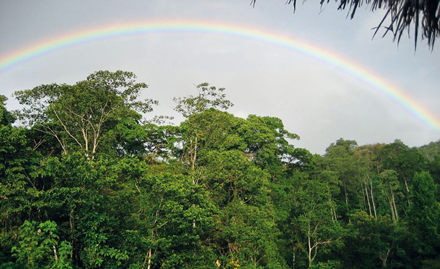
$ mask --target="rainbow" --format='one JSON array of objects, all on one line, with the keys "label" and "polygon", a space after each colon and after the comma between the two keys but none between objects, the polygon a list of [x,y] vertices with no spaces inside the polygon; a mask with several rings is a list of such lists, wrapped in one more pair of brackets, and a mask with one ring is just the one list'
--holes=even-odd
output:
[{"label": "rainbow", "polygon": [[226,35],[254,40],[288,48],[293,50],[316,58],[330,65],[338,68],[344,72],[364,82],[381,93],[387,96],[399,104],[412,114],[434,130],[440,130],[440,122],[437,118],[400,89],[371,71],[358,64],[320,46],[279,33],[275,33],[266,29],[260,29],[247,26],[230,25],[222,22],[176,20],[165,20],[163,21],[155,20],[153,21],[146,21],[113,25],[107,25],[95,28],[67,34],[50,39],[10,53],[4,57],[0,58],[0,73],[20,64],[51,52],[93,41],[108,38],[131,35],[154,33],[194,32],[201,33],[205,32]]}]

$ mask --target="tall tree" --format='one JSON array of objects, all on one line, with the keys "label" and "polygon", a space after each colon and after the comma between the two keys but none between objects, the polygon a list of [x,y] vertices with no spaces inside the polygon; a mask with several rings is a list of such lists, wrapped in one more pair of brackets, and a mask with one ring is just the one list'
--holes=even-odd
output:
[{"label": "tall tree", "polygon": [[[415,231],[415,240],[414,244],[419,255],[418,260],[421,259],[429,260],[439,259],[440,243],[440,203],[436,200],[437,192],[438,191],[433,179],[428,172],[422,172],[416,174],[413,179],[411,189],[411,204],[408,211],[409,221],[413,231]],[[437,260],[437,266],[440,264]]]},{"label": "tall tree", "polygon": [[355,153],[358,146],[356,141],[350,140],[345,140],[341,138],[327,148],[324,156],[321,160],[320,165],[323,170],[328,170],[336,172],[339,176],[340,188],[341,189],[340,196],[335,200],[339,205],[340,214],[346,219],[349,217],[349,213],[357,209],[359,205],[363,204],[365,191],[363,176],[363,172],[358,158],[356,158]]},{"label": "tall tree", "polygon": [[144,83],[137,83],[135,75],[130,72],[118,71],[114,72],[104,71],[98,71],[88,76],[86,80],[78,82],[74,85],[56,84],[42,85],[29,90],[17,91],[15,95],[21,105],[25,106],[18,114],[20,119],[29,127],[55,138],[64,153],[74,150],[80,150],[88,159],[93,159],[95,155],[101,148],[101,142],[106,139],[110,131],[122,121],[123,122],[130,118],[138,121],[141,117],[136,111],[144,113],[152,110],[152,105],[158,103],[152,100],[136,101],[141,92],[148,86]]},{"label": "tall tree", "polygon": [[347,227],[349,231],[344,241],[343,254],[341,257],[345,268],[395,268],[391,264],[398,268],[407,268],[400,264],[396,264],[395,260],[397,252],[404,254],[404,250],[400,246],[409,235],[405,230],[400,227],[387,216],[381,216],[375,218],[362,211],[352,215],[352,221]]},{"label": "tall tree", "polygon": [[328,182],[322,182],[317,179],[309,179],[301,182],[297,191],[294,210],[297,216],[293,221],[292,225],[297,228],[297,232],[301,239],[300,244],[300,250],[307,255],[308,268],[311,268],[319,253],[327,249],[333,245],[340,243],[343,236],[343,229],[340,222],[333,218],[332,211],[335,207],[334,203],[331,199],[331,190]]},{"label": "tall tree", "polygon": [[0,95],[0,209],[0,254],[0,264],[6,264],[9,266],[14,263],[11,254],[11,247],[16,241],[16,236],[23,220],[30,216],[34,216],[33,208],[37,207],[36,202],[40,193],[40,187],[35,180],[35,175],[38,174],[37,168],[39,160],[29,146],[29,141],[26,135],[26,130],[12,125],[15,119],[11,113],[5,108],[6,97]]},{"label": "tall tree", "polygon": [[202,113],[210,109],[227,109],[233,106],[232,102],[226,99],[224,92],[225,88],[217,88],[206,83],[202,83],[197,86],[199,92],[197,96],[193,96],[174,98],[174,100],[177,104],[175,110],[188,119],[182,123],[183,144],[184,154],[183,156],[189,163],[191,171],[194,172],[200,149],[200,141],[202,137],[210,134],[210,131],[215,131],[214,124],[216,122],[206,118],[207,113]]}]

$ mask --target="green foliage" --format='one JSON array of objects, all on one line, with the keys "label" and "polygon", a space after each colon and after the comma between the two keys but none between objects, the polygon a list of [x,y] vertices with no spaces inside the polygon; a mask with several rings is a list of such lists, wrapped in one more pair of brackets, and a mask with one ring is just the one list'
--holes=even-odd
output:
[{"label": "green foliage", "polygon": [[27,268],[72,268],[71,263],[71,253],[70,251],[71,247],[69,243],[64,240],[57,251],[59,238],[57,234],[57,224],[52,221],[48,221],[38,224],[34,221],[31,222],[25,221],[19,230],[19,242],[18,246],[12,248],[13,256],[17,258],[17,263]]},{"label": "green foliage", "polygon": [[407,187],[410,185],[410,181],[416,172],[420,172],[425,170],[428,162],[416,148],[410,148],[404,144],[399,140],[397,140],[392,143],[384,147],[379,156],[383,159],[383,167],[386,169],[393,169],[397,171],[399,177]]},{"label": "green foliage", "polygon": [[83,219],[78,228],[84,231],[82,240],[84,243],[84,248],[80,253],[82,261],[87,268],[120,268],[123,261],[128,259],[128,253],[113,247],[110,247],[108,243],[108,227],[106,227],[110,222],[109,218],[104,215],[100,215],[96,213],[90,213],[85,220]]},{"label": "green foliage", "polygon": [[175,110],[181,114],[186,118],[198,114],[211,108],[218,108],[227,110],[229,108],[233,106],[232,102],[226,99],[226,95],[223,93],[225,89],[223,88],[216,88],[215,86],[211,86],[207,83],[202,83],[196,86],[199,92],[198,96],[194,96],[174,98],[174,100],[177,104]]},{"label": "green foliage", "polygon": [[427,171],[414,175],[411,191],[411,204],[409,210],[409,216],[412,216],[409,220],[413,230],[416,231],[415,241],[414,243],[420,255],[429,259],[435,258],[438,254],[440,250],[440,203],[436,199],[437,193],[437,189],[433,179]]},{"label": "green foliage", "polygon": [[434,268],[438,265],[440,209],[438,192],[440,157],[431,151],[429,160],[416,148],[410,148],[399,141],[389,144],[357,146],[356,141],[340,139],[330,145],[323,156],[313,155],[305,149],[297,148],[292,144],[299,136],[286,130],[280,118],[251,115],[244,119],[217,109],[227,109],[233,104],[225,98],[224,90],[204,84],[198,85],[199,95],[177,98],[176,110],[186,118],[179,126],[164,125],[163,116],[152,122],[143,121],[141,113],[149,111],[154,101],[135,101],[147,85],[136,82],[133,73],[100,71],[73,85],[44,85],[15,94],[24,107],[18,114],[28,127],[13,127],[14,115],[5,109],[5,98],[0,95],[0,268],[263,268]]},{"label": "green foliage", "polygon": [[64,153],[74,150],[79,150],[89,158],[93,158],[101,147],[102,140],[109,140],[118,124],[126,126],[141,118],[137,111],[144,113],[152,111],[152,105],[158,103],[152,100],[136,101],[141,91],[148,86],[144,83],[136,83],[134,74],[130,72],[117,71],[113,73],[108,71],[98,71],[88,76],[86,80],[78,82],[74,85],[58,84],[41,85],[30,90],[16,91],[15,95],[19,102],[26,107],[16,114],[26,125],[55,138]]},{"label": "green foliage", "polygon": [[387,216],[376,218],[370,216],[365,212],[358,212],[352,215],[352,222],[348,225],[349,233],[345,240],[344,256],[343,259],[345,268],[385,268],[390,265],[390,260],[396,252],[400,250],[398,245],[404,243],[400,240],[408,235]]},{"label": "green foliage", "polygon": [[7,111],[5,107],[5,103],[7,100],[7,99],[4,95],[0,95],[0,126],[11,126],[12,123],[14,123],[15,119],[13,115],[8,111]]},{"label": "green foliage", "polygon": [[301,246],[298,250],[307,255],[308,261],[308,267],[312,267],[314,260],[319,257],[320,252],[326,252],[331,246],[340,247],[341,240],[344,235],[344,230],[340,222],[334,219],[332,211],[335,211],[335,205],[331,198],[332,197],[331,186],[330,182],[321,181],[318,179],[316,180],[306,180],[299,182],[299,188],[296,193],[294,208],[296,216],[292,221],[292,225],[296,228],[296,235],[300,238]]},{"label": "green foliage", "polygon": [[439,141],[433,142],[431,142],[428,144],[420,147],[419,150],[422,155],[431,161],[433,161],[433,160],[435,157],[440,155],[440,139]]}]

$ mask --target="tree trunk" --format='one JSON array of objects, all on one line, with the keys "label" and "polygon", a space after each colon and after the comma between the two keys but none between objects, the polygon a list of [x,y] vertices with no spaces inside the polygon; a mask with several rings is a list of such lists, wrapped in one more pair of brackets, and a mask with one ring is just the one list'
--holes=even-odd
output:
[{"label": "tree trunk", "polygon": [[292,268],[294,269],[295,267],[296,258],[296,254],[295,247],[293,248],[292,263]]},{"label": "tree trunk", "polygon": [[76,245],[75,234],[74,217],[74,211],[72,207],[70,211],[69,221],[71,237],[71,244],[72,246],[71,251],[71,255],[73,259],[75,259],[73,251],[75,249]]},{"label": "tree trunk", "polygon": [[395,201],[394,195],[392,191],[390,191],[388,198],[392,215],[392,218],[394,222],[397,222],[399,218],[398,215],[398,213]]},{"label": "tree trunk", "polygon": [[396,220],[395,214],[394,212],[394,208],[392,202],[392,201],[389,197],[388,201],[389,200],[390,207],[392,219],[394,223]]},{"label": "tree trunk", "polygon": [[[335,221],[333,222],[337,221],[337,217],[335,208],[334,207],[330,207],[331,214],[332,218],[332,221]],[[331,204],[332,201],[331,196],[329,199],[328,199]]]},{"label": "tree trunk", "polygon": [[372,214],[371,206],[370,201],[369,195],[368,192],[368,186],[366,181],[364,178],[364,186],[365,194],[368,206],[369,212],[370,217]]},{"label": "tree trunk", "polygon": [[[307,234],[308,246],[308,268],[311,268],[314,258],[313,252],[314,246],[312,245],[312,241],[311,237],[312,235],[310,223],[308,223],[308,230]],[[317,250],[315,248],[315,254]]]},{"label": "tree trunk", "polygon": [[[145,257],[142,268],[143,269],[145,268],[145,264],[147,263],[147,269],[151,269],[152,252],[152,248],[150,247],[148,251],[146,256]],[[153,242],[154,237],[153,230],[151,230],[151,239]]]},{"label": "tree trunk", "polygon": [[148,264],[147,269],[150,269],[151,267],[151,263],[152,249],[150,248],[148,252]]},{"label": "tree trunk", "polygon": [[55,245],[53,245],[53,251],[54,255],[55,263],[58,263],[58,258],[57,251]]},{"label": "tree trunk", "polygon": [[198,142],[198,134],[195,135],[194,147],[192,144],[191,147],[192,147],[191,152],[191,170],[193,174],[195,170],[195,163],[197,158]]},{"label": "tree trunk", "polygon": [[312,258],[312,254],[311,239],[312,238],[308,237],[308,268],[311,268],[312,266],[312,262],[313,262]]},{"label": "tree trunk", "polygon": [[407,193],[406,197],[407,199],[408,206],[412,205],[410,203],[409,192],[410,194],[410,189],[409,187],[406,179],[404,179],[404,182]]},{"label": "tree trunk", "polygon": [[396,220],[397,222],[399,219],[397,208],[394,196],[393,192],[392,194],[391,192],[392,196],[392,203],[394,208]]},{"label": "tree trunk", "polygon": [[373,187],[372,180],[370,177],[370,188],[371,198],[373,209],[374,215],[377,220],[377,215],[375,203],[374,198],[373,191]]},{"label": "tree trunk", "polygon": [[381,255],[379,255],[382,262],[382,267],[385,268],[387,267],[387,262],[389,255],[391,251],[391,248],[388,248],[386,252],[382,252],[378,253]]}]

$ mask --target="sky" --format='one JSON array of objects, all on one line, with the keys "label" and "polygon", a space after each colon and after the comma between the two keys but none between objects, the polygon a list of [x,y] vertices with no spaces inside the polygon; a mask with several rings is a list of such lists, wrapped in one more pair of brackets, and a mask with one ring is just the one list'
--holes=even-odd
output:
[{"label": "sky", "polygon": [[[299,1],[296,11],[283,0],[258,0],[254,8],[248,0],[185,1],[177,0],[77,0],[73,1],[59,0],[0,0],[0,94],[8,97],[7,108],[11,110],[21,108],[12,95],[14,91],[28,89],[44,84],[55,83],[75,84],[97,70],[121,70],[135,72],[138,81],[150,85],[141,97],[157,99],[160,104],[149,117],[156,115],[176,116],[176,124],[181,120],[174,110],[173,98],[197,94],[196,85],[205,82],[217,87],[224,87],[227,98],[235,104],[228,112],[244,118],[251,114],[281,118],[287,130],[299,135],[301,139],[292,143],[297,147],[303,147],[314,153],[323,154],[328,146],[340,138],[355,140],[360,145],[392,142],[398,138],[410,147],[421,146],[440,139],[440,129],[428,124],[394,98],[384,93],[391,88],[440,121],[440,53],[438,45],[431,51],[424,40],[420,41],[415,51],[413,34],[403,36],[398,45],[390,34],[382,37],[383,30],[373,39],[374,29],[383,17],[383,11],[371,12],[368,6],[361,7],[351,21],[347,11],[339,11],[335,2],[321,6],[317,0]],[[50,50],[1,69],[1,63],[25,49],[32,49],[60,37],[95,29],[104,29],[128,24],[143,25],[157,21],[178,23],[195,21],[200,25],[228,25],[233,29],[246,29],[263,33],[324,50],[332,57],[338,57],[385,83],[386,87],[381,89],[351,72],[350,68],[341,68],[306,48],[305,52],[294,46],[289,46],[247,36],[242,33],[234,35],[219,31],[188,31],[184,29],[169,31],[141,32],[91,40]]]}]

